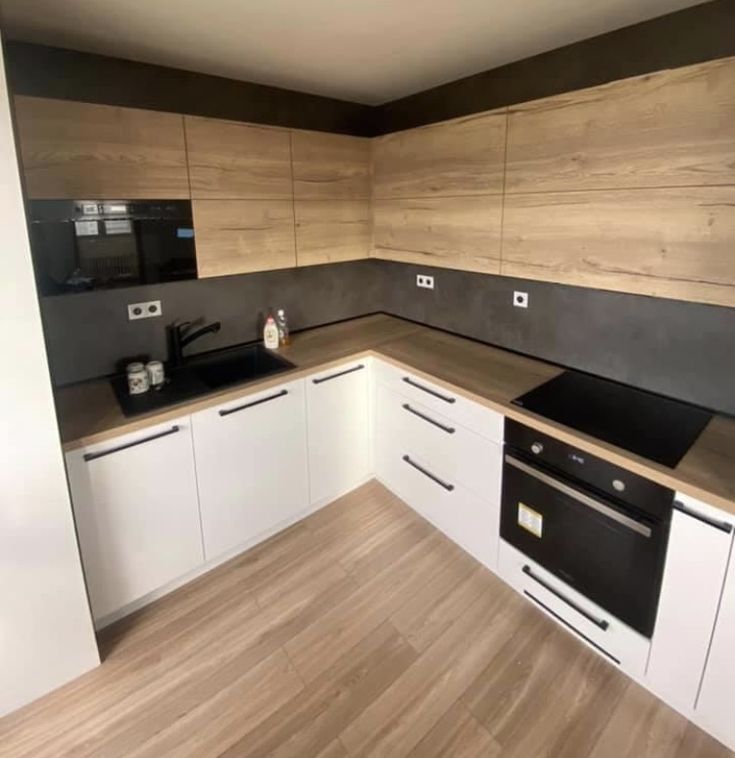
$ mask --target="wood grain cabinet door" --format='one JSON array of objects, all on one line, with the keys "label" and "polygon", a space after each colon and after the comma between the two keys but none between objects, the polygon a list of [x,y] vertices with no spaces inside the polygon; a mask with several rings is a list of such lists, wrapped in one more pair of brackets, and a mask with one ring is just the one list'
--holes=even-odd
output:
[{"label": "wood grain cabinet door", "polygon": [[373,206],[373,257],[390,260],[486,273],[500,273],[500,242],[502,207],[502,195],[489,196],[375,200]]},{"label": "wood grain cabinet door", "polygon": [[373,147],[373,197],[383,199],[497,194],[503,191],[504,158],[507,111],[502,110],[387,135],[375,139]]},{"label": "wood grain cabinet door", "polygon": [[193,200],[193,209],[199,277],[203,278],[293,267],[296,263],[293,208],[292,200]]},{"label": "wood grain cabinet door", "polygon": [[368,199],[370,195],[370,140],[366,138],[326,133],[292,130],[293,174],[295,200],[331,200],[336,199],[347,200]]},{"label": "wood grain cabinet door", "polygon": [[512,107],[509,111],[506,188],[507,193],[599,189],[717,185],[735,183],[735,57],[616,82]]},{"label": "wood grain cabinet door", "polygon": [[298,265],[303,266],[339,262],[367,258],[370,250],[370,209],[368,200],[302,200],[295,202],[296,236]]},{"label": "wood grain cabinet door", "polygon": [[735,187],[712,187],[548,193],[509,195],[505,199],[502,274],[511,276],[655,296],[734,306],[735,302]]},{"label": "wood grain cabinet door", "polygon": [[15,108],[27,196],[32,199],[152,199],[157,198],[174,199],[189,198],[189,190],[182,116],[135,109],[21,96],[16,96]]},{"label": "wood grain cabinet door", "polygon": [[265,127],[213,119],[185,116],[185,123],[192,199],[252,199],[257,200],[276,199],[292,199],[291,153],[289,130]]}]

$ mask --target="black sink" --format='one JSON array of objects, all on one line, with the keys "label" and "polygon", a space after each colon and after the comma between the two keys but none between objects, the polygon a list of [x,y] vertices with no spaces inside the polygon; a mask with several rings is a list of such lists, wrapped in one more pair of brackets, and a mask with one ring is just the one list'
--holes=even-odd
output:
[{"label": "black sink", "polygon": [[128,417],[150,412],[195,398],[217,390],[259,379],[293,368],[293,364],[278,355],[267,350],[260,344],[248,344],[213,352],[191,358],[180,367],[169,370],[166,384],[159,390],[152,389],[142,395],[132,395],[128,393],[126,376],[117,376],[112,379],[112,385],[124,415]]}]

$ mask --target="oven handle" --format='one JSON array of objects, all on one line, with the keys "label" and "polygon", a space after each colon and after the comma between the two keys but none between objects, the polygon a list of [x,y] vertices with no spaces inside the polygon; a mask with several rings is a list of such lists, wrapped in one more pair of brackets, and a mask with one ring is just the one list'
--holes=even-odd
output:
[{"label": "oven handle", "polygon": [[588,507],[645,537],[650,538],[652,534],[652,529],[643,523],[616,510],[582,493],[512,456],[505,454],[505,462],[550,487],[566,495],[579,503]]},{"label": "oven handle", "polygon": [[609,622],[596,617],[584,609],[574,601],[568,598],[555,588],[533,573],[529,565],[524,565],[522,569],[523,573],[569,606],[589,621],[605,632],[609,627]]}]

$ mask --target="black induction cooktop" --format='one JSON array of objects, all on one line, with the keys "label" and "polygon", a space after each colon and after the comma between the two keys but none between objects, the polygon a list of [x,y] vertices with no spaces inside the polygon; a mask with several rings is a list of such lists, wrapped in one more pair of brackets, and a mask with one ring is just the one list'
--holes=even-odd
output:
[{"label": "black induction cooktop", "polygon": [[677,465],[701,433],[711,418],[711,414],[697,407],[615,382],[572,371],[565,371],[560,375],[514,400],[513,403],[528,410],[656,462],[673,468]]}]

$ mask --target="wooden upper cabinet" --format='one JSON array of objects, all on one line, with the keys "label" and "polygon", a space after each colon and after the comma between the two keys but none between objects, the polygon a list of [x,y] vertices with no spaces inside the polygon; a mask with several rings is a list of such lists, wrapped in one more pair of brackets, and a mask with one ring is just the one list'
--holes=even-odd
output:
[{"label": "wooden upper cabinet", "polygon": [[192,199],[293,199],[292,183],[290,139],[289,130],[205,118],[185,116],[185,123]]},{"label": "wooden upper cabinet", "polygon": [[344,135],[292,130],[292,139],[294,198],[298,200],[341,199],[345,200],[366,199],[370,197],[370,139]]},{"label": "wooden upper cabinet", "polygon": [[20,96],[14,100],[27,197],[34,199],[180,199],[189,197],[189,189],[182,115],[102,105]]},{"label": "wooden upper cabinet", "polygon": [[514,107],[509,110],[506,188],[507,193],[524,192],[735,184],[735,57],[626,80],[545,99]]},{"label": "wooden upper cabinet", "polygon": [[507,115],[504,110],[459,119],[436,125],[417,128],[376,138],[373,145],[373,197],[381,199],[495,194],[503,192],[504,157]]},{"label": "wooden upper cabinet", "polygon": [[500,244],[502,201],[502,195],[472,197],[374,200],[373,209],[373,257],[397,261],[486,273],[500,273]]},{"label": "wooden upper cabinet", "polygon": [[296,200],[295,205],[297,256],[299,266],[330,263],[367,258],[370,250],[370,212],[369,203],[364,200]]},{"label": "wooden upper cabinet", "polygon": [[735,186],[725,187],[697,187],[633,190],[590,191],[509,195],[505,197],[502,275],[722,305],[735,306]]},{"label": "wooden upper cabinet", "polygon": [[199,276],[203,278],[288,268],[296,265],[293,205],[292,200],[193,200],[193,212],[196,235],[196,251]]}]

